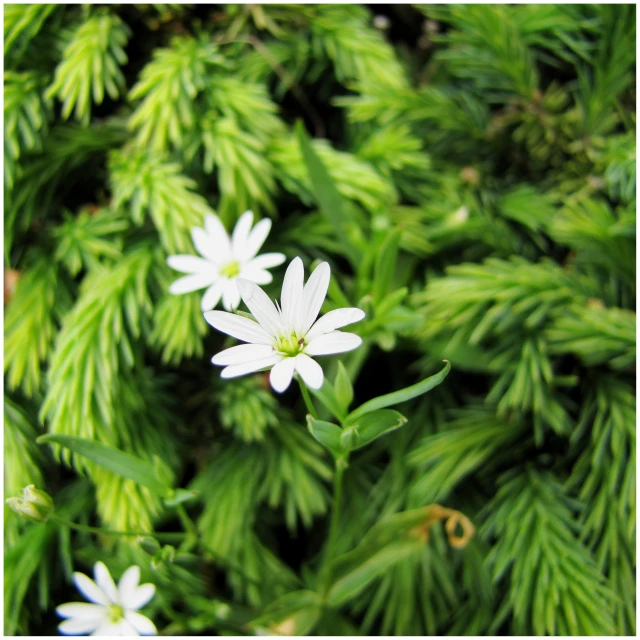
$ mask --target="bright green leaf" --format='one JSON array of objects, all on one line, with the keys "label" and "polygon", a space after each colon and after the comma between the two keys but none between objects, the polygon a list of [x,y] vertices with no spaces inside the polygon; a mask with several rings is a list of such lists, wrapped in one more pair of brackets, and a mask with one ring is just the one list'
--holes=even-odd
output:
[{"label": "bright green leaf", "polygon": [[411,399],[419,396],[429,391],[442,382],[450,371],[451,366],[449,362],[445,361],[446,365],[440,372],[416,384],[398,391],[375,398],[365,403],[349,414],[346,420],[347,424],[353,424],[362,416],[373,411],[405,402]]}]

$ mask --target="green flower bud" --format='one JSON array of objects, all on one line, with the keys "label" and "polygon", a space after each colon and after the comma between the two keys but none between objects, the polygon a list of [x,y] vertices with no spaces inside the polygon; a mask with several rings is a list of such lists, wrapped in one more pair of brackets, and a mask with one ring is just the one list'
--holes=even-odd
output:
[{"label": "green flower bud", "polygon": [[138,540],[142,549],[149,555],[154,556],[160,551],[161,547],[159,543],[155,538],[147,537],[138,537]]},{"label": "green flower bud", "polygon": [[35,485],[29,485],[23,489],[21,497],[15,497],[7,499],[6,502],[10,508],[24,518],[34,522],[46,522],[54,510],[54,504],[52,498],[45,492],[35,488]]},{"label": "green flower bud", "polygon": [[353,426],[345,429],[340,436],[340,441],[343,447],[349,451],[356,449],[359,446],[361,439],[360,435],[357,430],[357,427]]}]

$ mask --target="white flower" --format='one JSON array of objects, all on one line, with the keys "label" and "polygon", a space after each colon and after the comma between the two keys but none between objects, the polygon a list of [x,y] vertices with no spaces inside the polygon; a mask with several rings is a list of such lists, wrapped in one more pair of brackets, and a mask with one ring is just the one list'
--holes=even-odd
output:
[{"label": "white flower", "polygon": [[78,589],[92,604],[76,602],[62,604],[55,609],[59,616],[69,619],[63,621],[58,628],[61,633],[67,635],[80,635],[89,633],[96,636],[122,636],[157,635],[157,630],[153,622],[137,611],[151,600],[155,593],[155,585],[148,583],[139,586],[140,568],[134,565],[128,568],[116,586],[106,566],[101,562],[96,562],[94,569],[95,582],[81,572],[74,572],[74,581]]},{"label": "white flower", "polygon": [[195,248],[202,257],[190,255],[177,255],[168,257],[167,264],[175,270],[190,274],[173,282],[169,289],[171,294],[182,294],[207,287],[201,302],[202,311],[206,311],[215,307],[222,297],[223,306],[228,310],[235,308],[240,304],[240,296],[236,284],[238,277],[260,284],[269,284],[272,280],[272,276],[266,269],[278,266],[286,260],[285,255],[280,253],[269,253],[258,256],[256,255],[266,239],[271,228],[271,219],[262,219],[252,230],[253,215],[252,211],[246,211],[239,219],[230,238],[219,218],[214,215],[207,215],[205,219],[205,229],[195,227],[192,231],[192,238]]},{"label": "white flower", "polygon": [[344,308],[331,311],[316,321],[327,291],[330,279],[330,268],[328,262],[321,263],[313,272],[303,287],[304,271],[302,260],[298,257],[290,263],[284,278],[281,297],[281,307],[276,307],[260,287],[248,280],[238,279],[238,288],[243,300],[255,318],[257,322],[240,315],[218,311],[210,311],[204,314],[206,320],[215,328],[249,344],[236,346],[223,351],[212,358],[212,364],[226,366],[220,375],[224,378],[232,378],[271,367],[270,382],[275,391],[282,392],[288,389],[295,370],[309,387],[318,389],[322,386],[324,377],[322,367],[309,356],[326,355],[350,351],[360,346],[362,340],[358,335],[335,330],[360,320],[366,316],[362,310],[355,308]]}]

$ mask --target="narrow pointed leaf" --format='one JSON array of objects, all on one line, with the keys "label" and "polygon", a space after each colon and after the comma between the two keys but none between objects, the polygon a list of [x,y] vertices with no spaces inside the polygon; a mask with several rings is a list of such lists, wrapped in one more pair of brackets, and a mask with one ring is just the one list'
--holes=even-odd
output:
[{"label": "narrow pointed leaf", "polygon": [[382,302],[390,289],[395,269],[397,258],[399,244],[402,233],[402,229],[396,229],[389,233],[385,238],[377,254],[374,269],[374,279],[372,291],[374,300],[376,304]]},{"label": "narrow pointed leaf", "polygon": [[48,443],[61,445],[97,464],[120,476],[131,480],[150,489],[159,495],[168,496],[171,492],[171,487],[157,478],[156,471],[154,464],[131,454],[124,452],[96,441],[77,437],[53,434],[42,435],[37,439],[37,443]]},{"label": "narrow pointed leaf", "polygon": [[419,396],[429,391],[442,382],[450,371],[451,366],[449,362],[445,361],[446,365],[440,372],[416,384],[398,391],[375,398],[365,403],[352,412],[347,416],[346,423],[353,424],[364,415],[373,411],[405,402],[411,399]]},{"label": "narrow pointed leaf", "polygon": [[337,239],[344,244],[351,261],[355,264],[358,260],[359,252],[349,241],[346,227],[350,219],[350,214],[343,197],[337,189],[328,171],[314,149],[302,123],[298,122],[296,131],[304,162],[307,168],[312,187],[321,211],[327,218],[333,227]]}]

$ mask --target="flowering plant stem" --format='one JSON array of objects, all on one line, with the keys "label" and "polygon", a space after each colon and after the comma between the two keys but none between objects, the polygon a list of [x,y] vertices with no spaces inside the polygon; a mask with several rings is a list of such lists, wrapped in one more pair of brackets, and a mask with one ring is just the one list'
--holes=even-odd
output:
[{"label": "flowering plant stem", "polygon": [[318,419],[318,415],[306,385],[302,379],[298,377],[298,380],[300,387],[307,409],[314,419]]},{"label": "flowering plant stem", "polygon": [[191,519],[183,505],[177,505],[176,511],[181,522],[186,531],[186,538],[181,546],[181,549],[186,552],[191,550],[194,546],[198,544],[199,534],[196,526],[192,519]]},{"label": "flowering plant stem", "polygon": [[329,577],[325,574],[328,570],[329,564],[334,554],[338,532],[343,489],[343,474],[348,465],[347,457],[336,460],[332,506],[332,511],[328,537],[325,552],[322,571],[323,577]]},{"label": "flowering plant stem", "polygon": [[161,540],[169,541],[183,538],[188,534],[180,532],[160,532],[120,531],[104,529],[97,527],[75,523],[62,518],[52,513],[50,520],[67,527],[80,531],[102,535],[123,536],[137,536],[152,537]]}]

